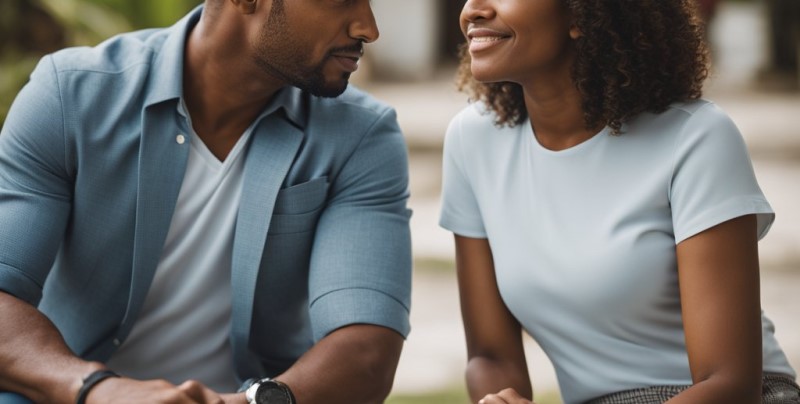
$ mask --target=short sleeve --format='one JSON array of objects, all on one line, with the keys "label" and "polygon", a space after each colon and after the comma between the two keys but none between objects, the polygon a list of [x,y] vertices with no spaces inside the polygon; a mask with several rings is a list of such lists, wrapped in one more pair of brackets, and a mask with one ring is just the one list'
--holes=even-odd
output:
[{"label": "short sleeve", "polygon": [[309,300],[314,339],[319,340],[336,329],[351,324],[371,324],[387,327],[406,337],[410,331],[411,277],[412,271],[410,225],[411,211],[407,208],[408,192],[408,162],[405,142],[393,110],[387,110],[373,125],[332,185],[332,197],[321,216],[317,229],[311,259]]},{"label": "short sleeve", "polygon": [[462,114],[453,119],[450,123],[445,138],[443,154],[442,189],[442,201],[440,217],[440,226],[458,235],[475,238],[487,238],[479,206],[470,178],[464,169],[465,163],[462,148],[460,143],[463,137],[462,126]]},{"label": "short sleeve", "polygon": [[71,181],[66,166],[63,118],[58,88],[57,74],[51,57],[44,57],[31,75],[31,79],[16,97],[0,134],[0,289],[32,304],[37,304],[41,297],[42,289],[62,240],[69,216],[71,196]]},{"label": "short sleeve", "polygon": [[706,104],[693,113],[686,123],[675,147],[670,199],[675,237],[677,243],[721,223],[734,218],[751,214],[757,215],[759,240],[765,236],[774,220],[774,213],[758,185],[746,145],[738,129],[730,118],[714,104]]}]

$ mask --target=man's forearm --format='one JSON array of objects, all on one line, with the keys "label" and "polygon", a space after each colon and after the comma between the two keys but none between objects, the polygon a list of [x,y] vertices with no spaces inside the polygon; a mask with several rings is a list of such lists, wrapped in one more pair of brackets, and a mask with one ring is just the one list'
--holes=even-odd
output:
[{"label": "man's forearm", "polygon": [[404,340],[397,332],[383,327],[368,325],[351,325],[335,331],[324,338],[298,360],[296,364],[277,378],[290,386],[299,403],[308,403],[323,402],[332,404],[339,403],[382,403],[391,389]]},{"label": "man's forearm", "polygon": [[67,346],[59,332],[49,319],[31,305],[4,292],[0,292],[0,339],[4,343],[0,344],[0,390],[11,391],[21,394],[36,402],[61,403],[69,403],[73,402],[84,377],[93,371],[104,367],[100,363],[84,361],[74,355]]}]

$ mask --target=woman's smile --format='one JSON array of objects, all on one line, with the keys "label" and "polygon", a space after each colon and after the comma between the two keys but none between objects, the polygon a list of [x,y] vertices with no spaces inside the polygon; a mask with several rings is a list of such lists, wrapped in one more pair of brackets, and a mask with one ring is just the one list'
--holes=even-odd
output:
[{"label": "woman's smile", "polygon": [[494,30],[485,28],[470,28],[467,32],[467,37],[469,41],[469,51],[473,53],[488,49],[505,41],[511,36]]}]

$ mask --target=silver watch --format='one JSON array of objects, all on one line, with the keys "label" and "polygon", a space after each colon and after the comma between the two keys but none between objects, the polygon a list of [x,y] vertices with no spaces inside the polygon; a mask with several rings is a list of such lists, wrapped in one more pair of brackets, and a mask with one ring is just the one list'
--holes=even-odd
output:
[{"label": "silver watch", "polygon": [[245,398],[249,404],[296,404],[295,399],[289,387],[284,383],[274,379],[269,378],[265,378],[254,382],[245,390]]}]

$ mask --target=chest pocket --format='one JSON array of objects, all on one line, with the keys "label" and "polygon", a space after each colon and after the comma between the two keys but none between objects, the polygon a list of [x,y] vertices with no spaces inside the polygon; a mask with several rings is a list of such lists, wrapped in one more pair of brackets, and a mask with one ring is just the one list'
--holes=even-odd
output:
[{"label": "chest pocket", "polygon": [[325,202],[329,185],[326,177],[319,177],[304,183],[299,184],[280,190],[277,197],[269,230],[269,234],[286,234],[307,232],[314,229]]}]

